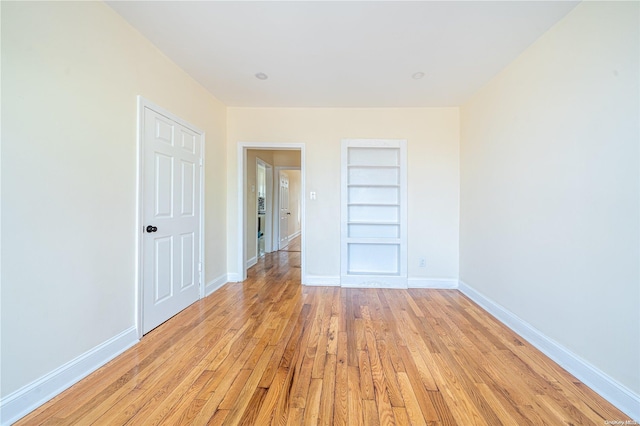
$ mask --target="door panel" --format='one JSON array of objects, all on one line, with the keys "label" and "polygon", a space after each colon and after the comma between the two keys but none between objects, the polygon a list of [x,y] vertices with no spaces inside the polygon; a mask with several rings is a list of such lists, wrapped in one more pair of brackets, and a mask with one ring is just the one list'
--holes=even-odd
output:
[{"label": "door panel", "polygon": [[181,259],[180,263],[182,271],[181,276],[181,287],[183,290],[193,285],[194,285],[194,279],[195,269],[190,265],[195,265],[197,261],[194,257],[195,245],[194,233],[192,232],[181,235]]},{"label": "door panel", "polygon": [[172,185],[173,181],[173,157],[155,152],[155,180],[154,184],[155,190],[155,211],[154,218],[170,218],[172,215],[173,199],[173,189]]},{"label": "door panel", "polygon": [[143,262],[142,279],[142,330],[146,333],[196,301],[200,295],[200,210],[201,136],[178,123],[148,108],[144,108],[143,173],[143,218],[144,231],[142,253]]},{"label": "door panel", "polygon": [[154,278],[154,304],[161,302],[172,296],[173,292],[173,274],[171,274],[173,250],[173,238],[169,235],[168,237],[156,238],[154,242],[155,250],[153,274]]},{"label": "door panel", "polygon": [[196,198],[195,190],[196,186],[195,178],[196,176],[196,167],[194,163],[187,161],[181,161],[181,168],[182,188],[181,193],[182,197],[181,208],[181,216],[193,216],[195,209],[194,203]]}]

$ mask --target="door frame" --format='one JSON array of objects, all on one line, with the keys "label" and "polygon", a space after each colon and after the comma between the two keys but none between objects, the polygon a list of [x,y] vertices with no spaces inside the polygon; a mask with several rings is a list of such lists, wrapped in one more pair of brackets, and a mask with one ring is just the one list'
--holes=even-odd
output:
[{"label": "door frame", "polygon": [[[272,234],[273,228],[272,223],[273,187],[273,173],[274,167],[260,158],[261,157],[256,157],[256,176],[257,174],[257,169],[258,165],[262,165],[265,169],[265,227],[263,231],[264,233],[265,249],[265,254],[273,251],[272,238]],[[259,243],[256,238],[256,257],[259,258]],[[256,216],[256,230],[258,226],[258,216]],[[258,202],[257,197],[256,198],[256,211]]]},{"label": "door frame", "polygon": [[143,265],[144,211],[143,204],[145,192],[143,183],[145,167],[144,160],[144,109],[147,108],[158,113],[198,134],[200,138],[200,196],[199,245],[200,249],[197,268],[199,283],[199,299],[204,298],[204,280],[205,274],[204,251],[204,236],[205,224],[204,207],[205,201],[204,197],[205,191],[205,132],[174,114],[143,97],[138,94],[137,99],[137,139],[136,192],[135,253],[136,258],[135,269],[136,290],[135,295],[135,314],[138,339],[142,339],[143,311],[144,271]]},{"label": "door frame", "polygon": [[[237,156],[237,187],[238,191],[237,208],[237,215],[239,219],[237,226],[237,242],[238,240],[236,267],[238,272],[238,281],[242,281],[246,280],[247,276],[245,245],[246,225],[247,217],[245,194],[247,183],[247,149],[268,150],[291,150],[300,151],[301,189],[301,282],[304,286],[306,282],[306,258],[305,241],[306,235],[305,231],[306,203],[305,190],[306,186],[305,171],[305,143],[283,143],[261,142],[238,142],[236,154]],[[274,166],[274,176],[276,168]]]}]

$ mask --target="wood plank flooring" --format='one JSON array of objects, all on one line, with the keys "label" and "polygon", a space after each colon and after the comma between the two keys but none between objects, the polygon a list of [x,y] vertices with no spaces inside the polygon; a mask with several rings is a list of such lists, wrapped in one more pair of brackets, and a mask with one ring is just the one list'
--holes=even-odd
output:
[{"label": "wood plank flooring", "polygon": [[603,425],[605,421],[630,419],[455,290],[392,290],[301,287],[299,267],[300,253],[283,251],[267,255],[250,271],[247,282],[227,284],[211,296],[201,300],[145,336],[139,344],[18,422],[17,425],[269,425],[532,425]]}]

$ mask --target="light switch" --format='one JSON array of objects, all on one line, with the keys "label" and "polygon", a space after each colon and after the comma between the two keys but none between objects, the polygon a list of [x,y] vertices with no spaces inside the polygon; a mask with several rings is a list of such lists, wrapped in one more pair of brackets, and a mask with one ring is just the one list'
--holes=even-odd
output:
[{"label": "light switch", "polygon": [[312,191],[311,193],[310,191],[310,198],[311,200],[315,200],[316,198],[316,192]]}]

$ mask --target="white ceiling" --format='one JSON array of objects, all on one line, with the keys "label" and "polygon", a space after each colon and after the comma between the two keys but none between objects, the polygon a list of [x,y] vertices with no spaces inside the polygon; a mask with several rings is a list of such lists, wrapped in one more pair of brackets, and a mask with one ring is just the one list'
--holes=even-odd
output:
[{"label": "white ceiling", "polygon": [[[108,4],[227,106],[286,107],[415,107],[460,105],[573,8],[578,2],[566,1],[499,1],[495,2],[419,1],[354,1],[350,2],[328,1],[198,1],[115,1]],[[263,81],[256,78],[255,73],[266,73],[269,78]],[[418,80],[411,78],[415,72],[423,72],[425,77]]]}]

